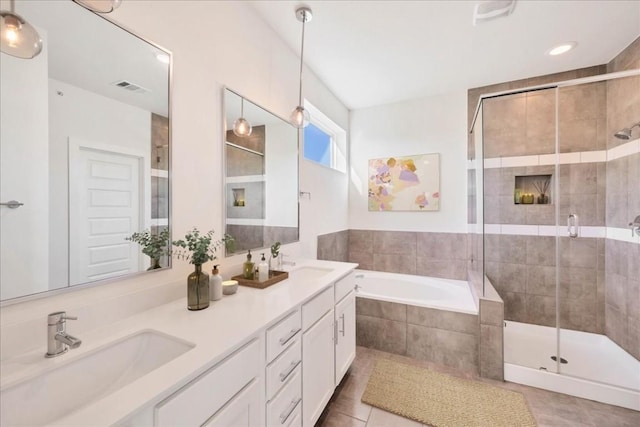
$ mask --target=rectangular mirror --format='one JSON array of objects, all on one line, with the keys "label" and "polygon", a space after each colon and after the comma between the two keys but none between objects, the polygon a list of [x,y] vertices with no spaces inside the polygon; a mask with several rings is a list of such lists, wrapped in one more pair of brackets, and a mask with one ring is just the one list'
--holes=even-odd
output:
[{"label": "rectangular mirror", "polygon": [[[227,256],[247,251],[268,248],[277,241],[283,244],[295,242],[299,240],[298,181],[298,130],[285,120],[264,109],[229,89],[225,89],[224,96],[226,121],[225,138],[225,191],[226,197],[225,232],[234,238],[231,244],[227,244],[226,251]],[[243,129],[236,128],[234,133],[234,123],[241,117],[245,119],[251,127],[251,134],[243,134]]]},{"label": "rectangular mirror", "polygon": [[[170,54],[72,1],[18,1],[14,11],[36,28],[43,41],[43,51],[33,59],[20,59],[0,52],[0,202],[18,201],[19,206],[0,205],[0,299],[5,300],[136,273],[155,267],[169,267],[166,256],[154,261],[142,252],[143,246],[125,239],[134,233],[148,230],[152,237],[169,228],[169,122]],[[168,230],[161,237],[168,239]]]}]

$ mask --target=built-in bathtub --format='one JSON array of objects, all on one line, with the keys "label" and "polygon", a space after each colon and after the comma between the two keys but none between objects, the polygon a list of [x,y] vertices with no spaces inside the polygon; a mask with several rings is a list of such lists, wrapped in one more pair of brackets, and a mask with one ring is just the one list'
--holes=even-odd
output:
[{"label": "built-in bathtub", "polygon": [[478,372],[478,345],[479,325],[477,301],[469,284],[465,281],[364,270],[356,270],[357,299],[356,304],[356,340],[359,345],[424,360],[428,360],[467,371]]}]

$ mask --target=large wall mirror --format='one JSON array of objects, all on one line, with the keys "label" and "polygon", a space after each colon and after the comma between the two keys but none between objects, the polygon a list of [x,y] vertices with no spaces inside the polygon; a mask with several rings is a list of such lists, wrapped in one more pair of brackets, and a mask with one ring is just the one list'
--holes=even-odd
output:
[{"label": "large wall mirror", "polygon": [[[226,246],[226,254],[229,256],[249,250],[257,250],[269,247],[277,241],[283,244],[299,241],[298,178],[298,130],[288,122],[228,89],[224,89],[224,96],[226,120],[225,141],[225,166],[226,174],[225,185],[226,199],[225,232],[233,238],[232,243]],[[242,117],[251,125],[251,133],[247,135],[240,132],[234,132],[234,122]]]},{"label": "large wall mirror", "polygon": [[168,241],[169,213],[169,90],[170,54],[71,1],[18,1],[14,11],[36,27],[44,43],[43,52],[29,61],[0,53],[0,202],[16,201],[23,204],[15,206],[0,205],[0,299],[5,300],[169,266],[169,259],[162,257],[156,261],[142,252],[142,246],[125,239],[134,233],[148,231],[150,237],[161,237]]}]

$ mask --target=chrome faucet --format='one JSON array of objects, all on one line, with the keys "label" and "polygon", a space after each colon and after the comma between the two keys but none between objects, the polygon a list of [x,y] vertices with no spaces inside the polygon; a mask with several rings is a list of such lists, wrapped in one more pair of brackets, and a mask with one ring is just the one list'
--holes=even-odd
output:
[{"label": "chrome faucet", "polygon": [[77,317],[67,316],[65,311],[50,313],[47,320],[48,327],[47,352],[44,357],[50,358],[58,356],[67,352],[69,348],[75,349],[81,345],[82,341],[66,333],[66,320],[77,320]]},{"label": "chrome faucet", "polygon": [[631,228],[631,234],[633,238],[634,234],[634,233],[639,236],[640,236],[640,215],[639,215],[633,220],[634,221],[629,223],[629,227]]}]

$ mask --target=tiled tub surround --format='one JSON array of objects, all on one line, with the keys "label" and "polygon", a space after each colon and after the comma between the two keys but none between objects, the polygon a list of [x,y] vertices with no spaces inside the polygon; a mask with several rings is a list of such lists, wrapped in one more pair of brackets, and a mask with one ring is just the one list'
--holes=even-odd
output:
[{"label": "tiled tub surround", "polygon": [[357,297],[356,304],[356,341],[358,345],[423,360],[427,360],[472,373],[478,373],[478,344],[479,326],[478,315],[383,301]]}]

